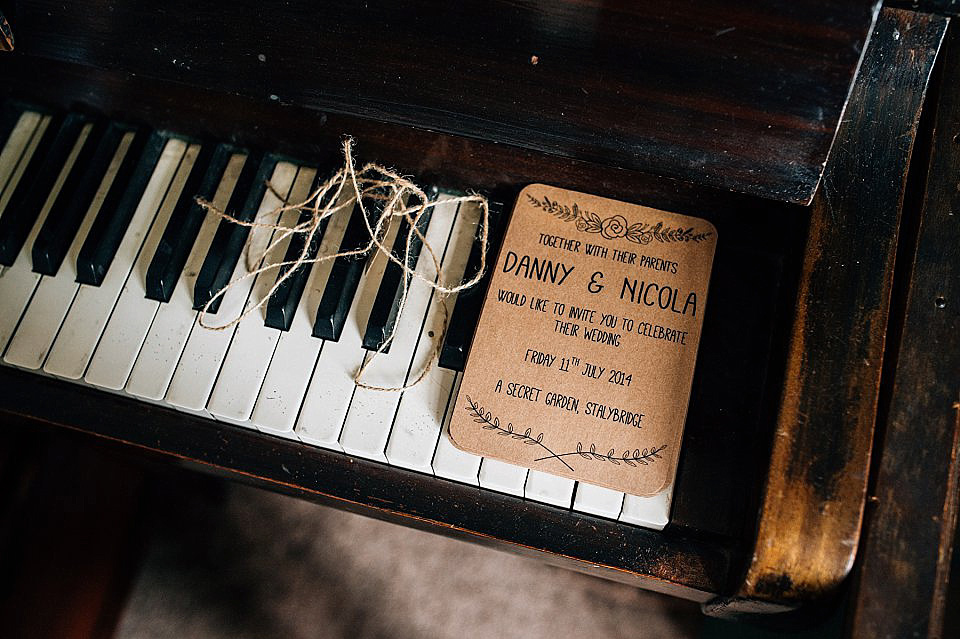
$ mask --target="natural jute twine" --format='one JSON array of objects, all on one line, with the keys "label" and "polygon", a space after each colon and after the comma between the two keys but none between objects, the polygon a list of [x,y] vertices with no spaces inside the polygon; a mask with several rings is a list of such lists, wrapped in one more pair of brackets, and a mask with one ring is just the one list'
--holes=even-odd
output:
[{"label": "natural jute twine", "polygon": [[[268,183],[268,187],[285,204],[256,216],[251,222],[237,219],[205,200],[197,200],[207,211],[239,225],[251,227],[251,236],[259,231],[273,236],[265,248],[251,251],[251,241],[247,247],[248,273],[228,283],[207,302],[199,317],[200,326],[213,330],[225,330],[235,326],[248,315],[263,307],[275,291],[302,266],[350,256],[365,260],[374,248],[403,269],[404,273],[398,316],[403,313],[413,278],[417,279],[433,289],[439,303],[444,328],[449,316],[447,297],[475,285],[486,271],[489,223],[489,210],[486,198],[479,193],[433,201],[410,179],[378,164],[368,163],[357,172],[354,164],[352,139],[346,138],[343,143],[343,166],[303,202],[290,203]],[[482,212],[480,221],[481,267],[469,280],[454,283],[441,281],[440,258],[417,226],[424,213],[440,204],[460,204],[476,201]],[[309,257],[310,247],[323,221],[337,214],[361,214],[369,233],[369,243],[355,250]],[[261,299],[248,301],[243,311],[223,325],[210,325],[207,313],[211,304],[239,282],[286,266],[290,266]],[[401,391],[415,386],[425,377],[435,363],[444,339],[445,328],[434,340],[431,356],[413,380],[398,386],[375,386],[362,381],[363,374],[393,340],[393,334],[372,354],[354,374],[354,381],[361,388],[383,391]],[[294,234],[305,234],[304,249],[295,261],[269,262],[268,257],[272,250]],[[400,224],[399,218],[406,218],[409,228],[406,238],[404,253],[397,258],[383,242],[392,224]],[[416,236],[422,243],[420,262],[428,255],[436,275],[421,273],[417,265],[407,266],[412,242]],[[292,226],[279,224],[282,214],[292,210],[312,212],[310,219]],[[380,211],[372,225],[368,210],[374,201]]]}]

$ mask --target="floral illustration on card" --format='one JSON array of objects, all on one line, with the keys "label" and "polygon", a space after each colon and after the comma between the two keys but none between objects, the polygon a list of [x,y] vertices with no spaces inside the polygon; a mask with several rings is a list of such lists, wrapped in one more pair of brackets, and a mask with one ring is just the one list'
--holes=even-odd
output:
[{"label": "floral illustration on card", "polygon": [[638,221],[631,223],[623,215],[617,214],[602,219],[597,213],[581,208],[575,201],[571,206],[545,196],[539,198],[527,193],[528,201],[538,208],[566,222],[574,222],[579,231],[599,235],[608,240],[623,238],[636,244],[645,245],[654,241],[662,243],[683,243],[690,242],[697,243],[707,240],[713,235],[713,231],[698,231],[693,227],[671,227],[660,221],[654,223]]}]

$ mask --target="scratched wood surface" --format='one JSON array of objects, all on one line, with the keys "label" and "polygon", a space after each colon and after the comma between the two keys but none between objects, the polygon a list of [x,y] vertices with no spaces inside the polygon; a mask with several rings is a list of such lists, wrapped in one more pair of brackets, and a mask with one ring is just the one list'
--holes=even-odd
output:
[{"label": "scratched wood surface", "polygon": [[[61,49],[74,51],[69,61],[17,55],[0,58],[0,73],[7,89],[63,106],[77,101],[112,115],[220,139],[232,139],[327,162],[340,134],[352,132],[369,155],[446,186],[517,189],[528,182],[543,181],[711,219],[727,240],[718,251],[711,306],[695,382],[671,527],[661,534],[498,495],[287,442],[16,371],[0,370],[0,409],[186,458],[269,488],[508,549],[578,569],[699,600],[737,594],[766,610],[824,594],[846,574],[858,532],[890,281],[900,198],[922,94],[944,20],[888,10],[873,37],[865,71],[854,92],[841,142],[831,160],[824,189],[813,210],[729,192],[726,187],[790,200],[762,185],[768,173],[776,183],[779,165],[763,162],[756,188],[734,170],[731,184],[715,182],[710,168],[694,162],[672,177],[642,158],[621,165],[622,152],[600,156],[476,137],[470,118],[460,118],[461,134],[420,129],[361,104],[359,114],[392,121],[386,123],[318,107],[309,95],[299,105],[223,92],[218,76],[201,86],[187,82],[207,79],[179,66],[151,78],[148,51],[125,57],[117,25],[87,24],[100,18],[85,16],[78,23],[88,33],[53,38],[40,53],[60,58]],[[196,51],[198,64],[223,63],[217,51]],[[38,34],[65,27],[58,15],[36,26]],[[725,598],[707,609],[716,615],[737,607]],[[715,152],[710,136],[697,140],[706,155]],[[70,47],[95,41],[96,45],[80,52]],[[665,166],[678,158],[663,152]],[[693,125],[697,111],[685,113]]]},{"label": "scratched wood surface", "polygon": [[878,440],[881,448],[867,518],[851,613],[851,637],[877,638],[941,637],[960,491],[960,315],[960,95],[960,35],[953,24],[942,61],[941,96],[937,102],[931,153],[915,246],[910,246],[903,274],[907,284],[904,321],[892,375],[892,394]]},{"label": "scratched wood surface", "polygon": [[19,3],[12,24],[17,40],[17,53],[42,56],[255,97],[258,101],[300,104],[326,112],[347,113],[508,144],[527,149],[669,176],[786,201],[808,202],[817,186],[874,13],[874,1],[768,0],[759,4],[727,0],[618,0],[613,2],[470,0],[437,4],[428,0],[349,2],[294,0],[267,11],[261,1],[237,0],[226,6],[177,0],[157,4],[122,0],[93,4],[80,0],[30,0]]},{"label": "scratched wood surface", "polygon": [[881,12],[817,199],[812,206],[807,259],[802,276],[787,370],[752,559],[736,597],[711,604],[715,614],[733,614],[750,609],[751,601],[797,602],[837,588],[851,568],[857,548],[866,493],[900,216],[909,164],[926,87],[948,19],[887,8]]},{"label": "scratched wood surface", "polygon": [[891,7],[903,8],[926,13],[931,13],[949,16],[956,16],[960,15],[960,0],[890,0],[884,4]]}]

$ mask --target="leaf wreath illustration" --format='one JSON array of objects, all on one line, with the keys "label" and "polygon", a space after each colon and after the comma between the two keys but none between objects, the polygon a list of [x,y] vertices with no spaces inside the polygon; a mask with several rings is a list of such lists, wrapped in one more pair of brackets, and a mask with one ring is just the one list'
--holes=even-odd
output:
[{"label": "leaf wreath illustration", "polygon": [[523,433],[514,429],[514,425],[510,422],[505,427],[501,425],[499,418],[486,411],[468,395],[465,409],[469,411],[475,422],[481,424],[482,429],[493,431],[502,436],[508,436],[516,440],[520,440],[527,445],[535,445],[549,454],[544,459],[555,458],[570,470],[574,470],[561,456],[556,454],[542,442],[544,436],[542,432],[534,436],[531,428],[526,428]]},{"label": "leaf wreath illustration", "polygon": [[465,409],[469,411],[474,420],[485,430],[495,431],[498,435],[511,437],[528,445],[536,445],[548,454],[533,460],[542,461],[555,459],[572,471],[575,470],[563,459],[577,454],[582,458],[611,463],[618,466],[622,464],[632,467],[646,466],[658,459],[662,459],[661,453],[666,449],[667,445],[651,448],[626,450],[619,456],[612,447],[607,454],[598,453],[595,444],[590,444],[589,449],[584,451],[582,442],[578,442],[576,451],[556,453],[548,448],[543,442],[544,436],[542,432],[534,436],[531,428],[527,428],[522,433],[514,428],[512,422],[502,427],[499,419],[467,395]]},{"label": "leaf wreath illustration", "polygon": [[615,465],[625,464],[631,467],[646,466],[658,459],[662,459],[661,453],[666,449],[667,445],[651,448],[626,450],[619,456],[612,447],[607,454],[598,453],[595,444],[590,444],[589,449],[584,451],[582,442],[578,442],[576,451],[550,455],[533,460],[540,461],[553,458],[561,458],[574,455],[578,455],[586,459],[591,459],[604,462],[609,462]]},{"label": "leaf wreath illustration", "polygon": [[685,228],[672,228],[659,221],[654,224],[639,222],[630,224],[624,216],[618,214],[602,219],[597,213],[582,209],[575,203],[571,206],[549,199],[546,195],[540,200],[527,192],[527,199],[535,206],[565,222],[575,222],[578,230],[588,233],[597,233],[606,239],[624,238],[633,243],[645,245],[655,240],[662,243],[681,242],[691,242],[698,243],[704,241],[714,234],[710,232],[695,232],[693,227]]}]

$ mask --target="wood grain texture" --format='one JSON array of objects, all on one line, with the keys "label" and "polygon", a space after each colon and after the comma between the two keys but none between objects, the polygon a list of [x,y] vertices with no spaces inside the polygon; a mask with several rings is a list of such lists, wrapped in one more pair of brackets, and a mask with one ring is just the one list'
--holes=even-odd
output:
[{"label": "wood grain texture", "polygon": [[910,158],[926,87],[948,19],[885,8],[872,35],[820,192],[812,207],[807,259],[802,276],[786,376],[752,559],[736,598],[714,602],[707,608],[715,614],[734,615],[749,608],[753,601],[797,602],[832,591],[850,572],[857,548],[866,493],[900,216]]},{"label": "wood grain texture", "polygon": [[[124,21],[138,11],[122,3],[105,3],[119,18],[83,15],[66,36],[63,16],[79,11],[72,3],[51,5],[49,20],[38,12],[41,3],[22,5],[35,12],[31,36],[52,36],[30,55],[15,54],[0,60],[6,90],[65,106],[77,101],[108,114],[217,139],[236,139],[315,161],[329,160],[344,132],[357,136],[363,158],[393,164],[443,186],[516,189],[529,182],[546,182],[710,219],[725,239],[718,252],[680,467],[672,527],[657,533],[387,467],[11,370],[0,370],[0,410],[101,435],[181,458],[275,490],[546,559],[558,564],[698,600],[737,593],[740,598],[719,600],[707,609],[718,614],[748,605],[770,611],[821,595],[846,574],[859,528],[903,183],[924,89],[944,20],[888,10],[871,43],[872,56],[855,91],[821,193],[813,210],[724,191],[734,187],[766,197],[803,200],[780,189],[783,166],[767,157],[751,160],[760,172],[747,179],[739,154],[765,154],[764,137],[742,137],[739,126],[779,113],[774,101],[748,118],[732,118],[735,157],[711,166],[716,139],[703,135],[701,106],[722,104],[704,88],[704,101],[667,102],[683,122],[650,121],[657,135],[683,129],[669,144],[696,143],[696,158],[646,139],[630,141],[637,154],[624,153],[621,131],[595,116],[588,108],[560,125],[544,96],[544,122],[470,119],[461,113],[416,111],[423,106],[347,99],[334,108],[302,64],[304,57],[321,70],[347,54],[334,47],[320,61],[315,29],[307,48],[291,47],[302,34],[283,44],[270,29],[240,44],[237,34],[194,30],[215,18],[201,9],[170,17],[177,4],[152,9],[151,21],[186,21],[181,32],[165,31],[164,58],[151,58],[157,35]],[[836,86],[830,70],[818,69],[795,105]],[[270,73],[256,71],[258,44],[285,52]],[[762,502],[758,544],[752,542],[762,482],[770,461],[765,448],[772,439],[773,461]],[[295,100],[263,98],[272,86],[301,87]],[[820,13],[805,2],[794,5],[799,23]],[[182,64],[168,66],[167,55],[194,42]],[[450,69],[434,69],[441,78],[464,75],[454,52]],[[198,36],[223,38],[223,47],[197,47]],[[536,128],[562,126],[568,137],[550,138]],[[638,74],[634,81],[648,90],[664,84]],[[497,94],[487,106],[510,110]],[[249,77],[222,72],[233,63]],[[802,58],[806,35],[793,42]],[[378,75],[397,97],[394,80]],[[413,60],[410,69],[423,71],[426,62]],[[798,149],[785,137],[779,150]],[[596,129],[588,138],[577,121]],[[482,74],[508,63],[494,60]],[[592,144],[614,144],[600,154]],[[436,131],[422,129],[429,115]],[[448,84],[425,84],[441,93]],[[332,43],[352,34],[332,33]]]},{"label": "wood grain texture", "polygon": [[897,8],[903,8],[926,13],[933,13],[952,17],[960,15],[960,0],[889,0],[884,5]]},{"label": "wood grain texture", "polygon": [[348,2],[297,0],[266,10],[261,2],[238,0],[225,6],[177,0],[156,4],[119,0],[91,4],[80,0],[30,0],[19,3],[16,25],[19,52],[272,101],[464,135],[542,152],[667,176],[790,202],[808,203],[816,189],[877,5],[871,0],[824,3],[817,0],[779,0],[746,4],[735,0],[619,0],[614,2],[467,0],[439,5],[427,0]]},{"label": "wood grain texture", "polygon": [[[851,636],[881,639],[901,637],[941,637],[960,491],[960,184],[960,34],[952,27],[942,62],[941,96],[938,100],[930,160],[912,268],[906,270],[908,294],[889,407],[883,426],[880,455],[865,531],[851,612]],[[892,616],[889,603],[894,602],[898,613]]]}]

